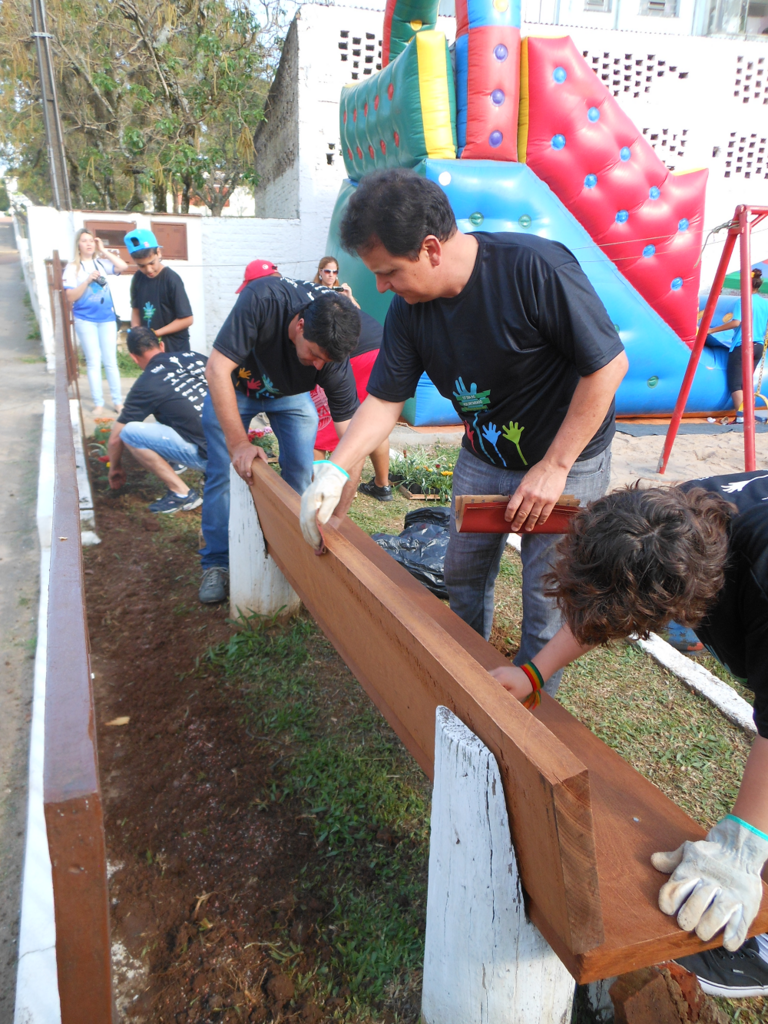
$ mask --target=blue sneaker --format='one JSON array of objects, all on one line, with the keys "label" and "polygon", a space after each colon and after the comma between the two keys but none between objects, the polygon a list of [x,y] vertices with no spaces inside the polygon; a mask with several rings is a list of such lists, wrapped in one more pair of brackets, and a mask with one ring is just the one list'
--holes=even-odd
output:
[{"label": "blue sneaker", "polygon": [[183,496],[178,495],[168,489],[165,495],[148,506],[150,512],[157,513],[174,513],[180,511],[190,510],[195,508],[202,504],[202,497],[195,489],[190,488],[188,494]]}]

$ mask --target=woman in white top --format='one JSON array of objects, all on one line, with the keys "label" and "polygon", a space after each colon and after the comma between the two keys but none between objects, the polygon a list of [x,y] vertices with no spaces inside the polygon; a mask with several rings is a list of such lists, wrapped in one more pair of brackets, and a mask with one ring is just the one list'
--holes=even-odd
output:
[{"label": "woman in white top", "polygon": [[110,290],[106,278],[109,274],[118,274],[127,268],[127,263],[104,248],[103,241],[84,228],[76,234],[74,259],[66,265],[63,275],[63,285],[72,307],[77,338],[86,358],[88,380],[94,407],[93,413],[96,418],[105,413],[101,368],[103,361],[114,408],[119,415],[122,409],[122,394],[116,355],[117,331],[116,316]]}]

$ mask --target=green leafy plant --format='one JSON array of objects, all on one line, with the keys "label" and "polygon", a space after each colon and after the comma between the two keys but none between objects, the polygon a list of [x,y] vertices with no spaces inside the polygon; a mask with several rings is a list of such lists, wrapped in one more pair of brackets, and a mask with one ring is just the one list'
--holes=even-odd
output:
[{"label": "green leafy plant", "polygon": [[458,450],[442,452],[428,459],[423,451],[392,459],[390,465],[390,477],[393,483],[401,484],[413,494],[435,495],[442,503],[450,502],[453,474]]}]

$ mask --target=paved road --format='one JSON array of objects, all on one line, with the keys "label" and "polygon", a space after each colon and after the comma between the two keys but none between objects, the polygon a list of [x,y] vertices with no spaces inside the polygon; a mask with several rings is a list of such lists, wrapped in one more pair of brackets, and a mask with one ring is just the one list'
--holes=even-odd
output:
[{"label": "paved road", "polygon": [[47,374],[40,341],[26,339],[32,319],[24,300],[26,292],[11,225],[0,222],[0,663],[2,670],[0,677],[0,1022],[13,1021],[20,884],[26,814],[28,732],[31,700],[39,582],[39,556],[35,512],[43,398],[53,397],[53,378]]}]

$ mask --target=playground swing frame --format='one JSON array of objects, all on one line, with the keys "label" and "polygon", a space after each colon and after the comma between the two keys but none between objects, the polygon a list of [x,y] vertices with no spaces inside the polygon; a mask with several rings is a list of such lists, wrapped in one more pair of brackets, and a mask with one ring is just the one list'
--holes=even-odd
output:
[{"label": "playground swing frame", "polygon": [[[700,324],[680,391],[667,433],[663,452],[659,462],[658,472],[661,476],[665,473],[703,349],[737,238],[740,243],[740,293],[742,308],[741,330],[743,351],[752,351],[753,337],[751,270],[751,234],[753,229],[768,217],[768,206],[739,205],[729,226],[725,244]],[[756,470],[754,397],[753,384],[754,367],[752,359],[742,358],[744,449],[745,472]]]}]

